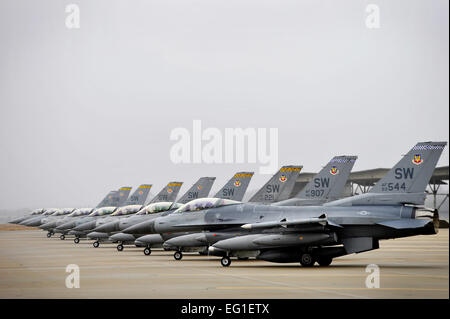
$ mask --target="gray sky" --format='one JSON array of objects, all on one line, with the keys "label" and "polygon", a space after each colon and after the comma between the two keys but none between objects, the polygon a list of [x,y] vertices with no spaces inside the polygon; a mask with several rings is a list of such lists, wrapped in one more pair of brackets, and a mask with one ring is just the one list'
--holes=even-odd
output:
[{"label": "gray sky", "polygon": [[[216,176],[215,190],[237,170],[258,170],[260,164],[176,164],[170,162],[169,151],[174,142],[169,140],[170,131],[178,126],[192,129],[192,119],[201,119],[204,127],[216,127],[222,130],[227,127],[277,127],[279,131],[279,164],[302,164],[305,171],[318,171],[333,155],[354,154],[360,156],[353,170],[391,166],[418,141],[449,140],[449,41],[449,1],[265,1],[231,0],[167,1],[64,1],[2,0],[0,6],[0,208],[95,205],[109,190],[124,185],[136,186],[142,183],[152,183],[154,194],[170,180],[179,180],[190,186],[199,176]],[[68,29],[65,25],[65,5],[75,3],[80,6],[81,29]],[[365,24],[367,3],[379,4],[381,23],[380,29],[368,29]],[[257,173],[250,185],[250,190],[260,186],[268,177]],[[438,165],[449,165],[447,146]]]}]

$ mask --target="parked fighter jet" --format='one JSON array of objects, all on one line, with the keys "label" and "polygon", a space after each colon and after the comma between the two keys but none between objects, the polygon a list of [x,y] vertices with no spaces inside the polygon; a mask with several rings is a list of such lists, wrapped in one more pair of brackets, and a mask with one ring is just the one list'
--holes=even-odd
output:
[{"label": "parked fighter jet", "polygon": [[254,256],[258,259],[274,262],[297,262],[306,267],[313,266],[316,261],[322,266],[328,266],[334,258],[348,254],[364,252],[379,248],[379,240],[425,234],[435,234],[438,230],[438,212],[423,207],[425,199],[425,190],[440,156],[447,142],[422,142],[414,146],[368,193],[354,196],[327,203],[323,206],[296,207],[259,205],[247,203],[238,203],[221,199],[216,199],[202,205],[203,209],[196,211],[191,210],[191,203],[186,204],[172,214],[154,219],[150,227],[152,233],[157,233],[224,229],[225,228],[238,227],[251,232],[247,235],[220,241],[210,247],[209,253],[222,256],[221,265],[227,268],[231,263],[230,256]]},{"label": "parked fighter jet", "polygon": [[[95,210],[90,215],[86,216],[75,222],[76,226],[72,228],[68,231],[68,234],[75,235],[74,243],[79,243],[79,238],[84,237],[95,228],[98,221],[108,217],[113,213],[117,211],[121,211],[129,209],[134,209],[135,205],[140,206],[144,203],[152,186],[148,184],[141,184],[137,189],[129,198],[118,207],[115,206],[99,208]],[[65,223],[56,229],[63,229],[67,230]]]},{"label": "parked fighter jet", "polygon": [[[357,158],[356,156],[337,156],[332,158],[328,164],[293,198],[275,202],[270,205],[285,206],[306,206],[319,205],[324,203],[341,197],[344,191],[346,182]],[[210,232],[194,233],[190,233],[185,235],[174,237],[164,242],[163,247],[169,249],[176,250],[174,257],[177,261],[182,258],[182,252],[194,248],[204,247],[206,249],[217,242],[238,236],[246,233],[241,227],[226,230]],[[288,192],[292,192],[293,183]],[[296,178],[291,178],[295,181],[298,176],[293,176]]]},{"label": "parked fighter jet", "polygon": [[41,224],[46,222],[49,218],[54,218],[57,216],[62,216],[70,214],[74,209],[74,208],[60,208],[56,209],[47,209],[44,213],[32,218],[27,219],[19,223],[22,225],[31,227],[35,227],[41,225]]},{"label": "parked fighter jet", "polygon": [[69,223],[73,228],[77,222],[83,221],[87,221],[86,217],[96,211],[100,209],[104,211],[109,207],[113,209],[123,204],[128,197],[131,187],[125,186],[116,191],[112,191],[94,208],[80,208],[75,210],[70,214],[66,217],[51,221],[38,227],[49,230],[50,236],[54,233],[61,233],[60,239],[64,241],[67,230],[58,229],[58,227],[65,225],[65,227],[69,227]]},{"label": "parked fighter jet", "polygon": [[122,251],[125,244],[134,244],[134,242],[139,235],[121,233],[119,232],[129,227],[154,218],[175,210],[191,200],[199,198],[207,197],[215,180],[215,177],[201,177],[177,202],[158,202],[152,203],[143,208],[137,213],[126,218],[108,223],[101,226],[95,231],[105,232],[110,234],[118,231],[108,239],[113,242],[118,242],[117,250]]},{"label": "parked fighter jet", "polygon": [[[51,237],[55,233],[54,230],[57,226],[62,224],[68,221],[73,217],[86,216],[92,212],[93,208],[79,208],[77,209],[71,209],[69,214],[63,214],[56,212],[46,218],[42,218],[40,221],[41,224],[38,227],[44,230],[48,231],[47,237]],[[100,207],[109,205],[113,203],[115,194],[118,192],[116,191],[110,191],[100,203],[95,207]],[[62,240],[65,238],[63,233],[60,237]]]},{"label": "parked fighter jet", "polygon": [[[154,218],[167,215],[176,210],[174,209],[170,209],[160,214],[151,216],[148,220],[139,223],[130,227],[126,228],[123,232],[127,234],[130,234],[137,238],[135,242],[136,246],[141,247],[145,247],[144,252],[145,255],[151,255],[151,247],[161,247],[165,239],[167,239],[167,233],[163,236],[158,234],[146,236],[141,236],[147,233],[147,224],[151,222]],[[244,196],[254,172],[238,172],[218,191],[215,197],[233,200],[241,200]],[[175,236],[181,234],[172,234],[169,236]]]},{"label": "parked fighter jet", "polygon": [[[280,198],[287,198],[291,193],[297,178],[301,170],[302,166],[283,166],[278,172],[273,175],[271,179],[259,190],[255,194],[250,200],[250,202],[258,202],[262,204],[268,204],[272,203]],[[174,258],[179,261],[182,257],[182,251],[197,251],[201,253],[207,251],[208,245],[206,238],[209,238],[210,241],[215,241],[230,236],[235,236],[231,233],[214,234],[214,236],[209,236],[209,234],[199,233],[189,233],[183,232],[181,233],[161,234],[161,238],[165,240],[164,247],[168,249],[176,250],[174,254]],[[144,239],[159,240],[158,235],[149,235],[138,238],[136,244],[141,245]],[[171,245],[170,242],[178,244],[176,245]],[[144,253],[149,251],[145,250]]]},{"label": "parked fighter jet", "polygon": [[35,217],[38,215],[42,215],[46,210],[47,209],[41,208],[33,210],[31,213],[28,214],[15,219],[9,222],[11,224],[18,224],[26,220],[27,219]]},{"label": "parked fighter jet", "polygon": [[[93,244],[95,248],[99,247],[100,241],[107,241],[110,235],[110,234],[104,231],[101,226],[106,224],[113,223],[113,225],[119,224],[120,219],[127,217],[136,213],[140,211],[144,206],[145,201],[148,194],[148,190],[147,192],[140,202],[137,202],[132,205],[123,206],[119,208],[109,216],[105,218],[97,219],[90,231],[87,235],[88,238],[96,240]],[[175,200],[182,185],[182,182],[169,182],[150,202],[150,204],[160,202],[164,202],[168,201],[172,202]],[[143,190],[139,190],[139,194],[143,194]]]},{"label": "parked fighter jet", "polygon": [[[65,236],[75,227],[93,220],[99,216],[104,216],[110,214],[118,207],[122,205],[126,201],[131,190],[131,187],[127,186],[123,186],[118,191],[114,191],[111,198],[109,198],[111,202],[102,202],[86,216],[85,215],[79,216],[74,216],[68,220],[61,221],[52,232],[59,233]],[[77,232],[73,231],[72,235],[75,235],[74,243],[79,243],[79,238],[84,234],[81,232]],[[72,214],[76,215],[76,211]]]}]

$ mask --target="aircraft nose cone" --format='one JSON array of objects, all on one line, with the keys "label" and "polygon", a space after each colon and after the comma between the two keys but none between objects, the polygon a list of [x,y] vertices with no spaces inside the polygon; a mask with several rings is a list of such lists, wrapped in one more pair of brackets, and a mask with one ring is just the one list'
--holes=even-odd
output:
[{"label": "aircraft nose cone", "polygon": [[27,226],[27,223],[31,221],[27,219],[24,220],[18,223],[21,225]]},{"label": "aircraft nose cone", "polygon": [[41,219],[33,219],[35,220],[25,221],[24,224],[20,223],[23,225],[33,227],[39,226],[41,223]]},{"label": "aircraft nose cone", "polygon": [[133,223],[129,221],[122,221],[120,222],[119,222],[118,226],[118,230],[121,231],[130,227],[133,225],[138,224],[135,222]]},{"label": "aircraft nose cone", "polygon": [[94,229],[96,225],[96,221],[90,221],[92,222],[87,222],[77,226],[73,229],[76,231],[86,231]]},{"label": "aircraft nose cone", "polygon": [[145,234],[154,233],[155,231],[154,224],[155,224],[154,220],[150,220],[152,221],[148,221],[137,224],[129,227],[123,230],[124,233],[133,234]]},{"label": "aircraft nose cone", "polygon": [[23,221],[29,217],[19,217],[21,218],[17,218],[9,222],[11,224],[18,224],[22,222]]},{"label": "aircraft nose cone", "polygon": [[57,230],[65,230],[70,229],[76,226],[76,222],[74,221],[66,223],[65,223],[56,227]]},{"label": "aircraft nose cone", "polygon": [[93,231],[97,232],[108,233],[118,230],[118,223],[117,221],[113,221],[99,226],[94,229]]}]

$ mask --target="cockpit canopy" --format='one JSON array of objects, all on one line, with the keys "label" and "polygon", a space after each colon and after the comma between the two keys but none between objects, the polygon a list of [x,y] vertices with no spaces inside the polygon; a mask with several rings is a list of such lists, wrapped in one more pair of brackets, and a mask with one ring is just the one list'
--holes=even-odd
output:
[{"label": "cockpit canopy", "polygon": [[153,203],[146,206],[139,211],[136,215],[143,215],[152,214],[169,210],[170,209],[176,209],[182,206],[183,205],[179,203],[167,202],[156,202],[158,203]]},{"label": "cockpit canopy", "polygon": [[75,209],[73,212],[68,215],[68,217],[82,216],[90,214],[92,210],[92,208],[78,208],[80,209]]},{"label": "cockpit canopy", "polygon": [[116,207],[110,206],[112,207],[104,207],[95,209],[89,216],[101,216],[108,215],[112,213],[116,210]]},{"label": "cockpit canopy", "polygon": [[60,216],[69,214],[75,209],[71,208],[65,208],[63,209],[58,209],[52,214],[50,215],[53,216]]},{"label": "cockpit canopy", "polygon": [[142,207],[142,205],[128,205],[118,208],[113,214],[112,212],[111,216],[121,216],[133,214],[138,212]]},{"label": "cockpit canopy", "polygon": [[59,209],[53,208],[49,209],[46,209],[44,213],[41,215],[46,216],[47,216],[51,215],[57,211]]},{"label": "cockpit canopy", "polygon": [[207,209],[214,208],[231,205],[239,204],[242,202],[232,200],[216,198],[200,198],[191,201],[185,204],[175,211],[174,213],[182,213],[186,212],[197,211]]},{"label": "cockpit canopy", "polygon": [[38,215],[43,213],[44,209],[36,209],[32,211],[31,214],[32,215]]}]

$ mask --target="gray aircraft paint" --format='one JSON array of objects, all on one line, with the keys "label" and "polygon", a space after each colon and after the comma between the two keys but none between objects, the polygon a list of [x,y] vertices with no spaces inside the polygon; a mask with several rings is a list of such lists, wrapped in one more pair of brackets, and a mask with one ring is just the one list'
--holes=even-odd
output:
[{"label": "gray aircraft paint", "polygon": [[[122,186],[118,191],[113,201],[109,206],[113,206],[118,207],[123,205],[128,198],[129,194],[131,191],[132,187],[126,186]],[[106,206],[99,206],[102,207],[106,207],[109,205],[104,205]]]},{"label": "gray aircraft paint", "polygon": [[425,201],[426,194],[424,192],[445,146],[447,142],[422,142],[417,144],[381,179],[372,188],[368,193],[350,197],[327,203],[324,205],[337,206],[364,205],[400,205],[404,204],[423,205]]},{"label": "gray aircraft paint", "polygon": [[252,172],[238,172],[227,182],[223,188],[218,191],[214,197],[219,198],[241,201],[244,196],[249,184],[252,177],[254,173]]},{"label": "gray aircraft paint", "polygon": [[345,185],[356,160],[358,156],[335,156],[330,161],[294,198],[289,199],[275,203],[272,205],[285,206],[296,206],[319,205],[329,201],[335,200],[341,197],[344,191]]},{"label": "gray aircraft paint", "polygon": [[267,204],[287,199],[290,195],[295,184],[297,178],[303,166],[283,166],[278,172],[273,175],[271,179],[264,184],[262,188],[253,195],[248,201],[251,202],[263,203]]},{"label": "gray aircraft paint", "polygon": [[181,182],[170,182],[149,202],[148,204],[167,201],[168,202],[174,202],[178,194],[183,183]]},{"label": "gray aircraft paint", "polygon": [[208,196],[214,182],[216,178],[214,177],[201,177],[197,182],[193,184],[191,188],[176,202],[184,204],[192,200],[199,198],[203,198]]},{"label": "gray aircraft paint", "polygon": [[145,202],[150,190],[152,186],[151,184],[143,184],[138,187],[138,189],[120,206],[137,205],[143,205]]}]

